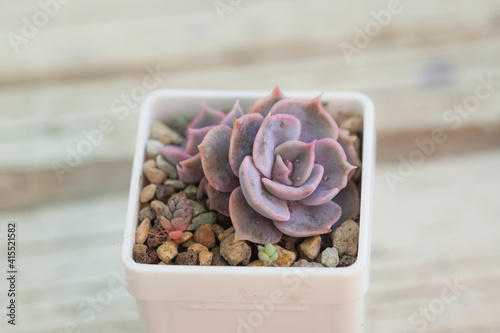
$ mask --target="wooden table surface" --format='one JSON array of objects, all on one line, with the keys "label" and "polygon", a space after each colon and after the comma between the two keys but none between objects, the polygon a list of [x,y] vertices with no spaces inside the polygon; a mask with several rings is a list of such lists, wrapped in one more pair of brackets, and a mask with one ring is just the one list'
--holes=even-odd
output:
[{"label": "wooden table surface", "polygon": [[[132,103],[125,114],[115,113],[123,95],[137,91],[148,72],[146,67],[160,70],[158,88],[241,89],[271,89],[278,83],[283,90],[356,90],[371,96],[377,108],[378,153],[375,183],[371,277],[366,304],[367,332],[500,332],[500,3],[496,0],[400,1],[399,7],[380,0],[343,2],[327,0],[298,1],[220,1],[227,6],[221,20],[211,1],[120,0],[59,2],[44,0],[47,15],[37,0],[0,2],[0,242],[0,264],[6,270],[5,244],[8,221],[18,222],[18,320],[16,328],[6,324],[5,310],[1,310],[0,332],[63,332],[73,321],[81,332],[141,332],[141,326],[132,296],[120,288],[102,307],[97,301],[121,272],[120,254],[138,113],[137,103]],[[114,128],[59,180],[52,169],[85,139],[85,131],[92,131],[106,117],[112,118]],[[0,278],[0,308],[5,309],[7,282]],[[434,130],[442,128],[446,139],[429,144]],[[428,142],[426,155],[416,143]],[[352,52],[347,58],[342,49],[349,47]],[[384,26],[375,22],[376,15]]]}]

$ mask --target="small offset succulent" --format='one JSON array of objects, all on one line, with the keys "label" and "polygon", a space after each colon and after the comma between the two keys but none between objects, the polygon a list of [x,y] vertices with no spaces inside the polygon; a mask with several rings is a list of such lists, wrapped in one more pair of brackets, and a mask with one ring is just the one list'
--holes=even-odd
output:
[{"label": "small offset succulent", "polygon": [[156,225],[162,230],[168,234],[169,238],[174,240],[180,238],[183,232],[187,227],[192,217],[192,208],[187,198],[183,195],[178,195],[169,199],[164,209],[164,216],[160,216],[156,221]]},{"label": "small offset succulent", "polygon": [[270,265],[272,262],[277,260],[279,256],[279,255],[276,248],[271,244],[267,244],[264,246],[259,245],[257,248],[258,248],[258,256],[261,261],[266,265]]},{"label": "small offset succulent", "polygon": [[355,170],[357,156],[354,144],[355,136],[349,136],[340,130],[330,114],[323,109],[320,96],[310,101],[286,98],[277,87],[270,95],[255,102],[249,113],[245,115],[237,102],[229,114],[204,107],[203,113],[192,121],[186,133],[187,143],[185,147],[167,146],[161,149],[162,154],[172,163],[177,164],[180,179],[188,183],[200,182],[199,189],[208,196],[211,208],[230,216],[235,229],[235,240],[248,240],[258,244],[276,244],[284,234],[294,237],[307,237],[329,232],[332,225],[343,217],[342,207],[346,206],[349,213],[357,209],[356,204],[350,204],[350,198],[354,198],[357,190],[350,189],[342,198],[340,205],[333,200],[347,185]]}]

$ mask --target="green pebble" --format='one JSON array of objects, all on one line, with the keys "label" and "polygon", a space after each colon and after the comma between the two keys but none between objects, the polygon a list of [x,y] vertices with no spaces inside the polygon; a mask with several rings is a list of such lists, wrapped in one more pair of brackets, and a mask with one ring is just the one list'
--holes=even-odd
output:
[{"label": "green pebble", "polygon": [[201,214],[206,212],[206,210],[203,205],[202,205],[198,202],[193,200],[189,200],[190,203],[192,208],[192,216],[195,217]]},{"label": "green pebble", "polygon": [[159,156],[156,156],[156,160],[157,168],[163,171],[167,174],[167,178],[169,179],[176,180],[178,177],[178,173],[176,167],[171,164],[164,159],[161,155],[157,155]]},{"label": "green pebble", "polygon": [[216,221],[216,213],[214,212],[206,212],[208,213],[203,213],[193,218],[192,219],[190,224],[188,225],[187,230],[190,231],[197,230],[201,225],[208,224],[214,224]]},{"label": "green pebble", "polygon": [[195,185],[191,184],[185,188],[183,192],[184,192],[187,198],[191,199],[195,199],[195,198],[197,194],[198,189]]},{"label": "green pebble", "polygon": [[321,258],[321,262],[324,266],[329,267],[336,267],[339,263],[339,256],[338,251],[336,248],[332,247],[330,248],[326,248],[322,253]]},{"label": "green pebble", "polygon": [[186,184],[179,180],[169,179],[167,179],[163,184],[171,187],[175,190],[178,191],[183,190],[185,187],[186,189]]}]

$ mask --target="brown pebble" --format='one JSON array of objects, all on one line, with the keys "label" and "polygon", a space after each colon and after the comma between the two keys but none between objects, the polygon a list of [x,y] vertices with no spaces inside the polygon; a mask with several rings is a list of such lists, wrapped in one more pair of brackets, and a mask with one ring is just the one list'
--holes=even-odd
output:
[{"label": "brown pebble", "polygon": [[140,200],[143,204],[144,203],[148,202],[154,198],[157,187],[155,184],[149,184],[142,189],[140,196]]},{"label": "brown pebble", "polygon": [[246,265],[248,267],[260,267],[265,266],[263,262],[260,260],[255,260]]},{"label": "brown pebble", "polygon": [[199,253],[199,264],[202,266],[210,266],[212,263],[213,253],[208,251],[203,251]]},{"label": "brown pebble", "polygon": [[175,193],[175,191],[172,187],[165,185],[159,184],[158,186],[157,184],[156,197],[159,199],[157,200],[167,201],[170,196]]},{"label": "brown pebble", "polygon": [[297,258],[297,254],[293,251],[289,251],[277,245],[275,245],[276,249],[278,253],[278,259],[275,261],[273,261],[272,265],[278,267],[289,267],[294,263]]},{"label": "brown pebble", "polygon": [[153,160],[147,160],[144,164],[142,169],[144,174],[149,181],[150,182],[156,184],[160,184],[164,182],[166,180],[167,176],[165,172],[161,170],[156,167],[156,162]]},{"label": "brown pebble", "polygon": [[246,241],[234,241],[235,234],[233,233],[228,236],[221,242],[220,249],[220,253],[224,259],[226,259],[229,264],[234,266],[240,264],[247,265],[250,261],[251,255],[252,253],[251,248]]},{"label": "brown pebble", "polygon": [[142,244],[147,240],[150,227],[150,220],[146,217],[137,228],[136,233],[135,243],[138,244]]},{"label": "brown pebble", "polygon": [[199,253],[203,251],[209,251],[207,247],[203,245],[198,243],[195,243],[190,246],[189,247],[187,250],[189,252]]},{"label": "brown pebble", "polygon": [[171,241],[166,241],[166,242],[159,246],[157,250],[157,254],[160,259],[161,260],[166,263],[170,262],[174,257],[178,254],[177,245]]},{"label": "brown pebble", "polygon": [[165,203],[159,200],[152,200],[150,204],[151,208],[155,211],[157,217],[163,216],[164,214]]},{"label": "brown pebble", "polygon": [[218,238],[220,242],[221,242],[230,235],[234,233],[235,231],[234,227],[231,227],[225,230],[221,233],[219,234]]},{"label": "brown pebble", "polygon": [[187,198],[191,199],[192,200],[196,199],[196,196],[198,189],[195,185],[191,184],[187,186],[183,191]]},{"label": "brown pebble", "polygon": [[135,258],[135,262],[141,264],[150,264],[151,262],[151,257],[146,253],[138,253]]},{"label": "brown pebble", "polygon": [[150,258],[150,264],[156,264],[160,261],[155,250],[153,249],[148,249],[146,252],[147,254]]},{"label": "brown pebble", "polygon": [[356,261],[356,257],[347,255],[343,255],[345,256],[341,256],[340,259],[339,263],[337,267],[344,267],[351,266]]},{"label": "brown pebble", "polygon": [[175,259],[175,264],[180,265],[197,265],[198,263],[198,254],[193,252],[184,252],[177,254],[177,255]]},{"label": "brown pebble", "polygon": [[310,237],[306,239],[300,244],[298,246],[299,256],[302,258],[308,258],[312,260],[319,254],[321,246],[321,236],[317,235],[316,236]]},{"label": "brown pebble", "polygon": [[218,239],[219,235],[224,231],[224,227],[223,229],[219,224],[216,223],[212,225],[212,231],[213,231],[216,238]]},{"label": "brown pebble", "polygon": [[196,243],[199,243],[205,246],[209,249],[211,249],[216,246],[216,241],[214,233],[212,230],[212,226],[209,224],[206,224],[202,225],[196,230],[194,234],[193,239]]},{"label": "brown pebble", "polygon": [[172,241],[178,245],[182,244],[189,240],[193,237],[193,233],[189,232],[190,231],[187,231],[183,232],[180,238],[173,240]]},{"label": "brown pebble", "polygon": [[146,218],[150,220],[150,221],[154,221],[156,217],[156,212],[150,206],[146,206],[139,211],[138,218],[139,222],[141,222]]},{"label": "brown pebble", "polygon": [[227,266],[228,264],[226,260],[221,256],[220,252],[220,248],[221,247],[217,246],[216,247],[212,249],[213,256],[212,261],[212,266]]},{"label": "brown pebble", "polygon": [[136,260],[137,254],[142,253],[147,253],[145,252],[149,249],[148,248],[146,245],[142,244],[135,244],[133,248],[133,259]]},{"label": "brown pebble", "polygon": [[192,238],[188,240],[182,244],[182,247],[187,248],[188,248],[192,245],[196,243],[194,241]]},{"label": "brown pebble", "polygon": [[149,247],[152,248],[157,247],[168,239],[168,235],[165,233],[160,233],[160,231],[157,226],[153,226],[150,230],[148,235],[148,239],[147,242]]},{"label": "brown pebble", "polygon": [[359,236],[359,224],[352,220],[347,220],[340,225],[332,234],[332,240],[333,246],[337,249],[340,256],[345,254],[351,256],[356,256],[358,244]]}]

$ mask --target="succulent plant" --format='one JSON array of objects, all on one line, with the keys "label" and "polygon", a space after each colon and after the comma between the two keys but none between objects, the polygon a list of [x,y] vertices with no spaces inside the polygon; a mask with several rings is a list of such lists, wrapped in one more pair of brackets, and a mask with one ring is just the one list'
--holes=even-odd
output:
[{"label": "succulent plant", "polygon": [[275,247],[271,244],[267,244],[264,246],[259,245],[257,248],[258,248],[258,256],[261,261],[266,265],[270,265],[272,262],[277,260],[279,256],[279,254],[277,251],[276,247]]},{"label": "succulent plant", "polygon": [[348,183],[354,172],[358,157],[354,145],[355,137],[340,131],[332,117],[321,105],[321,95],[309,101],[287,98],[277,87],[270,95],[255,102],[249,113],[245,115],[237,102],[229,114],[204,107],[203,112],[191,122],[186,132],[187,142],[185,147],[166,146],[161,149],[162,154],[172,163],[177,164],[180,179],[188,183],[200,182],[198,196],[206,194],[209,198],[211,208],[230,216],[235,229],[235,241],[248,240],[258,244],[276,244],[283,234],[294,237],[307,237],[329,232],[331,227],[342,215],[342,207],[346,207],[349,214],[360,207],[349,202],[357,193],[351,185],[339,204],[332,200]]},{"label": "succulent plant", "polygon": [[174,240],[180,238],[183,232],[187,227],[192,217],[192,208],[188,199],[183,195],[177,195],[170,198],[167,203],[164,209],[164,215],[156,219],[155,223],[157,227],[167,233],[170,238]]}]

